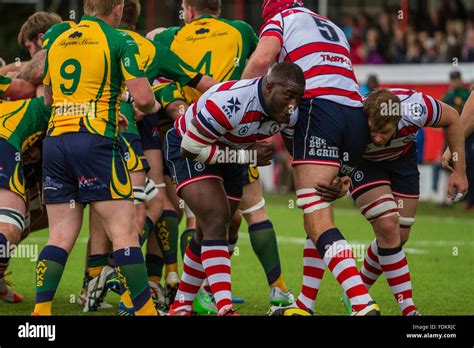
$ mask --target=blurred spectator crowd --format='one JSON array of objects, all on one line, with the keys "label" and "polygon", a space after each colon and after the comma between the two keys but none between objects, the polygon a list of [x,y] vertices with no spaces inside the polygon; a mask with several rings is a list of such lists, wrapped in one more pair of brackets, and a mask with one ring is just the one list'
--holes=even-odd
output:
[{"label": "blurred spectator crowd", "polygon": [[371,16],[366,13],[343,16],[341,24],[348,39],[351,44],[354,64],[391,64],[414,63],[442,63],[453,62],[455,58],[459,62],[474,62],[474,6],[467,8],[461,0],[441,0],[437,8],[429,9],[423,14],[408,14],[408,21],[404,23],[405,14],[397,9],[384,11],[376,15]]}]

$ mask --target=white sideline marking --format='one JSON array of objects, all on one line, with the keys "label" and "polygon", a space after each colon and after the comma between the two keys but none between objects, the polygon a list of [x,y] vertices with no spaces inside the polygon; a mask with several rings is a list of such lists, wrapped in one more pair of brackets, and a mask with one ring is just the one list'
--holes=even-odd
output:
[{"label": "white sideline marking", "polygon": [[[427,247],[432,246],[438,247],[445,246],[460,246],[458,245],[474,246],[474,241],[454,241],[443,240],[435,241],[413,240],[408,240],[408,250],[410,246],[423,246]],[[288,244],[304,245],[306,239],[298,237],[289,237],[280,235],[279,236],[277,232],[277,238],[279,243]],[[350,245],[356,244],[369,245],[373,240],[348,240]],[[239,234],[239,239],[249,239],[248,233],[240,231]],[[407,248],[404,249],[407,250]]]},{"label": "white sideline marking", "polygon": [[[446,240],[435,240],[431,241],[421,240],[408,240],[408,247],[403,249],[408,253],[415,254],[425,254],[430,252],[425,250],[412,248],[410,247],[452,247],[463,246],[474,247],[474,241]],[[304,245],[306,238],[298,237],[291,237],[279,235],[277,234],[277,238],[278,242],[283,244]],[[32,243],[44,243],[47,239],[47,237],[28,237],[25,241]],[[368,246],[373,240],[348,240],[349,244],[354,245],[361,245]],[[247,231],[239,231],[239,240],[245,240],[250,243],[249,236]],[[77,239],[77,243],[83,244],[87,244],[88,240],[87,236]]]},{"label": "white sideline marking", "polygon": [[[421,214],[416,216],[416,220],[426,220],[429,222],[445,222],[450,224],[454,223],[458,223],[460,222],[471,225],[474,225],[474,219],[465,217],[441,217],[437,215],[423,215]],[[343,208],[339,208],[335,207],[334,211],[336,218],[338,213],[354,216],[359,216],[363,218],[361,214],[357,208],[351,209]]]}]

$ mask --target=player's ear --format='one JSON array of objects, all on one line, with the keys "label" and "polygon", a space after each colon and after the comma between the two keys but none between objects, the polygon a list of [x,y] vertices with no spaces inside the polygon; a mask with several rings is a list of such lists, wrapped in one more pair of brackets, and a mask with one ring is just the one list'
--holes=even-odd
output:
[{"label": "player's ear", "polygon": [[37,45],[40,47],[42,47],[43,43],[44,33],[40,33],[37,38]]}]

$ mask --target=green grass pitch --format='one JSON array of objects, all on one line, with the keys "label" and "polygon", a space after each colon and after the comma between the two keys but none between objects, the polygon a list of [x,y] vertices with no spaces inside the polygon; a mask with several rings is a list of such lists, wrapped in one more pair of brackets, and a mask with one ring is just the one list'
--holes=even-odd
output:
[{"label": "green grass pitch", "polygon": [[[474,298],[472,294],[474,290],[474,213],[462,213],[459,207],[440,210],[429,204],[420,204],[416,222],[406,249],[414,290],[415,303],[424,315],[470,315],[474,313]],[[292,207],[291,195],[267,195],[267,210],[274,224],[278,236],[283,274],[288,286],[297,296],[301,287],[302,271],[302,254],[305,235],[301,210]],[[245,298],[245,304],[238,305],[239,313],[243,315],[264,315],[269,307],[268,288],[264,274],[252,250],[246,227],[244,223],[241,228],[238,250],[232,259],[233,296]],[[81,289],[84,266],[88,227],[86,224],[69,259],[59,288],[56,295],[53,309],[54,315],[115,315],[115,309],[100,310],[95,313],[83,313],[81,308],[75,302]],[[12,305],[0,302],[0,315],[29,315],[34,307],[34,271],[35,263],[27,259],[14,258],[9,269],[13,274],[8,278],[17,285],[13,288],[24,296],[24,303]],[[350,243],[367,245],[373,238],[373,231],[349,199],[343,199],[335,205],[336,224]],[[340,301],[341,290],[331,274],[326,272],[315,306],[317,315],[344,315],[345,313]],[[380,305],[383,315],[401,315],[384,277],[381,277],[371,290],[371,295]],[[38,245],[38,253],[47,241],[47,230],[30,235],[25,243]],[[119,297],[111,292],[107,297],[107,301],[116,306]],[[357,248],[358,265],[360,268],[362,256]]]}]

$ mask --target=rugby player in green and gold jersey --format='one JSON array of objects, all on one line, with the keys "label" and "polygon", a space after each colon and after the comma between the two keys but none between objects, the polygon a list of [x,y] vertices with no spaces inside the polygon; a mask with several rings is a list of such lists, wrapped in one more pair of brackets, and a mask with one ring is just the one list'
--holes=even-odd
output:
[{"label": "rugby player in green and gold jersey", "polygon": [[49,49],[45,65],[45,103],[54,107],[43,147],[43,164],[44,170],[43,193],[50,224],[50,235],[48,243],[39,256],[36,269],[36,298],[35,315],[51,315],[52,302],[68,257],[74,245],[82,224],[83,204],[90,203],[92,209],[98,214],[113,245],[113,257],[117,273],[130,292],[136,315],[156,315],[150,296],[143,257],[131,218],[134,214],[132,189],[128,172],[117,141],[120,99],[124,82],[135,102],[137,109],[145,113],[157,112],[160,107],[154,96],[147,78],[137,62],[138,48],[134,40],[128,35],[115,29],[120,23],[123,11],[123,0],[84,0],[85,15],[77,26],[61,34]]},{"label": "rugby player in green and gold jersey", "polygon": [[26,236],[24,232],[29,226],[27,200],[25,185],[23,156],[25,151],[45,133],[51,112],[51,108],[46,106],[43,98],[34,98],[36,99],[23,100],[12,102],[0,102],[0,151],[2,155],[0,159],[0,299],[10,303],[22,302],[22,297],[8,288],[9,283],[5,279],[6,271],[11,256],[10,251]]}]

